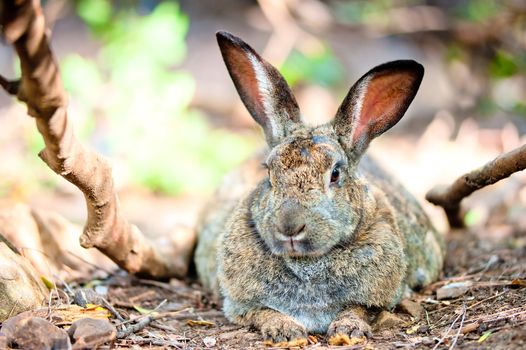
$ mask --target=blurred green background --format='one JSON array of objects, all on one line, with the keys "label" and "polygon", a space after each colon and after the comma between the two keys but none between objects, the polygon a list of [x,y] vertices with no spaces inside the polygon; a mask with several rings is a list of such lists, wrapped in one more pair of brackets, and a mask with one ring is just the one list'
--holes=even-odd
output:
[{"label": "blurred green background", "polygon": [[[313,124],[330,120],[352,83],[373,66],[393,59],[414,58],[426,66],[426,77],[418,95],[404,120],[377,145],[382,161],[396,160],[394,172],[420,194],[443,177],[443,182],[484,161],[523,142],[526,131],[526,7],[525,1],[467,0],[356,0],[287,0],[165,1],[143,0],[48,0],[42,2],[48,23],[53,30],[53,45],[61,66],[63,79],[70,96],[70,115],[80,138],[112,161],[119,191],[137,191],[156,196],[205,196],[211,193],[223,175],[263,145],[263,137],[239,101],[216,47],[214,33],[218,30],[228,30],[243,38],[281,71],[295,92],[306,119]],[[0,197],[31,201],[38,197],[69,195],[76,192],[48,170],[36,155],[43,145],[34,125],[21,106],[3,94],[0,101]],[[0,70],[7,75],[16,76],[18,63],[10,48],[4,45],[0,49]],[[405,161],[421,168],[406,166]],[[457,166],[452,159],[458,154]]]}]

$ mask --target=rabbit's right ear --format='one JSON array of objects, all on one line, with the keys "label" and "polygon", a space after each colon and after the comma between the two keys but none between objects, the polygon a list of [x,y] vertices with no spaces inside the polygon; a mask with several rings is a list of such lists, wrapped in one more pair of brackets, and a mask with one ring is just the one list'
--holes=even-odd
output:
[{"label": "rabbit's right ear", "polygon": [[251,47],[239,38],[227,32],[220,31],[215,34],[225,63],[242,101],[254,119],[263,127],[268,144],[272,147],[279,143],[281,139],[287,135],[294,125],[301,122],[298,104],[286,82],[279,72],[271,65],[260,57]]}]

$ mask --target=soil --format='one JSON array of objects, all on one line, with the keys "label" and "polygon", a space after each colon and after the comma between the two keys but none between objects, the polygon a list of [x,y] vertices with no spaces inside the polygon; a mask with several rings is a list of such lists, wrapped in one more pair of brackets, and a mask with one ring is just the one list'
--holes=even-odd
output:
[{"label": "soil", "polygon": [[[387,349],[404,348],[427,349],[526,349],[526,238],[523,233],[515,232],[497,240],[472,231],[463,230],[448,233],[448,253],[444,278],[412,296],[413,308],[424,308],[422,313],[415,312],[412,316],[400,308],[391,311],[402,322],[390,328],[380,327],[367,342],[351,346],[328,346],[326,336],[314,334],[305,349]],[[167,317],[158,319],[145,328],[113,343],[116,348],[246,349],[267,348],[257,330],[244,328],[230,323],[221,312],[220,302],[194,282],[174,280],[163,282],[145,280],[123,274],[114,276],[100,283],[98,288],[107,289],[107,299],[125,319],[129,317],[143,317],[134,306],[155,310],[160,314],[166,313]],[[450,299],[437,300],[437,289],[457,282],[463,294]],[[117,325],[118,320],[111,319]]]}]

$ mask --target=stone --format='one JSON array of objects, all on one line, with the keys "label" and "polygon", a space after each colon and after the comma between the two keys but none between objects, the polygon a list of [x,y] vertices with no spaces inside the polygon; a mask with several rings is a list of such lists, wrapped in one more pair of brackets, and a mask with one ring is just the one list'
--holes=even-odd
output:
[{"label": "stone", "polygon": [[115,341],[117,333],[116,327],[107,320],[87,318],[83,318],[74,322],[68,330],[68,334],[74,342],[73,345],[73,349],[93,349],[105,343]]},{"label": "stone", "polygon": [[394,314],[390,312],[383,310],[377,317],[374,323],[374,329],[377,330],[381,330],[388,329],[401,326],[405,323],[403,320]]},{"label": "stone", "polygon": [[72,348],[68,334],[63,330],[57,327],[48,321],[40,317],[35,317],[28,313],[24,313],[4,321],[0,331],[6,338],[7,346],[20,349],[29,349],[50,350],[55,349],[68,350]]},{"label": "stone", "polygon": [[424,309],[421,304],[415,302],[408,299],[405,299],[400,302],[399,306],[398,306],[401,311],[410,315],[416,321],[420,320],[424,312]]}]

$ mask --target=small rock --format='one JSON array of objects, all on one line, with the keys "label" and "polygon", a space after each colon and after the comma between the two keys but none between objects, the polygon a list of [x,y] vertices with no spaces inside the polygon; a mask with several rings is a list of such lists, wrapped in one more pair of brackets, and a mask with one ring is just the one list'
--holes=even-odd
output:
[{"label": "small rock", "polygon": [[412,301],[408,299],[405,299],[400,302],[399,307],[401,311],[406,313],[413,317],[416,321],[420,320],[424,312],[424,308],[419,303],[415,302]]},{"label": "small rock", "polygon": [[377,330],[382,329],[387,329],[396,327],[401,325],[404,324],[404,321],[394,314],[390,312],[383,310],[377,317],[374,324],[374,328]]},{"label": "small rock", "polygon": [[214,347],[216,344],[216,338],[212,337],[208,336],[210,337],[207,337],[203,338],[203,342],[206,347],[209,348]]},{"label": "small rock", "polygon": [[83,318],[74,322],[68,330],[68,334],[74,341],[73,349],[90,349],[95,348],[107,342],[113,341],[116,337],[117,331],[114,325],[111,324],[108,320],[87,318]]},{"label": "small rock", "polygon": [[102,305],[103,301],[102,302],[103,297],[96,292],[95,290],[87,288],[80,288],[82,289],[77,289],[74,294],[73,301],[78,305],[85,308],[87,304],[93,304]]},{"label": "small rock", "polygon": [[470,289],[472,285],[472,281],[466,281],[460,282],[451,283],[447,285],[440,288],[436,291],[438,300],[455,298],[463,295]]},{"label": "small rock", "polygon": [[43,350],[60,349],[62,350],[71,349],[71,344],[68,335],[64,330],[60,329],[43,318],[37,317],[32,317],[27,314],[23,314],[11,318],[3,322],[0,332],[4,334],[6,338],[8,346],[13,348],[28,349],[39,349]]}]

